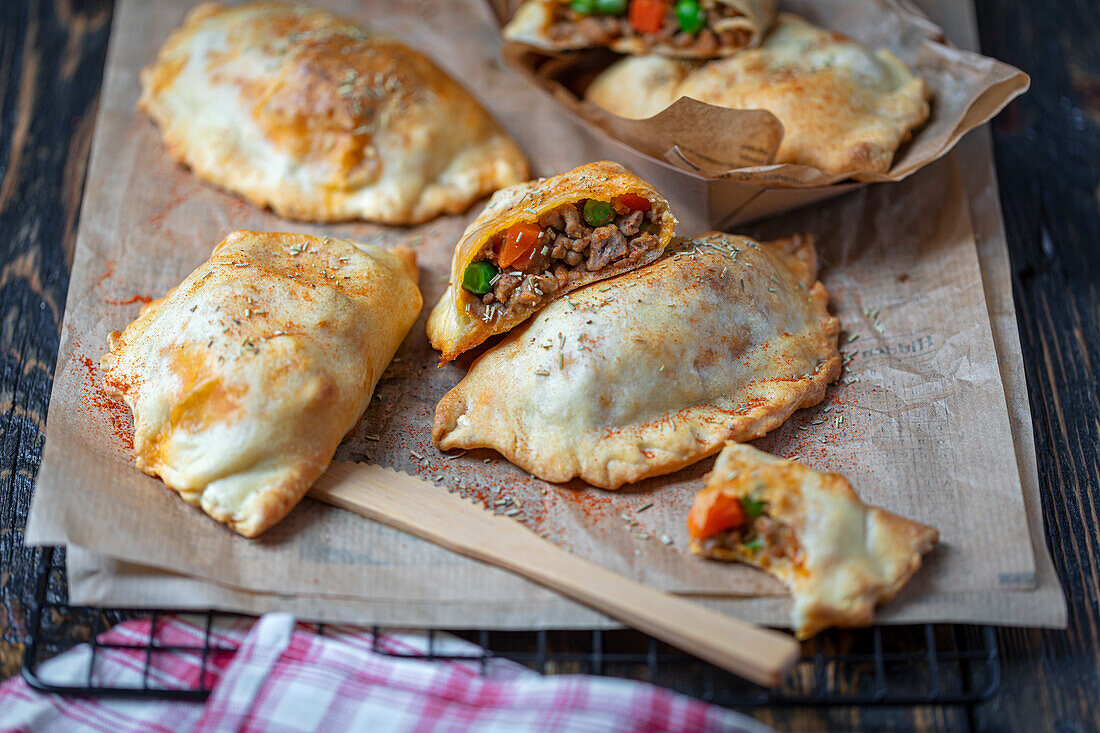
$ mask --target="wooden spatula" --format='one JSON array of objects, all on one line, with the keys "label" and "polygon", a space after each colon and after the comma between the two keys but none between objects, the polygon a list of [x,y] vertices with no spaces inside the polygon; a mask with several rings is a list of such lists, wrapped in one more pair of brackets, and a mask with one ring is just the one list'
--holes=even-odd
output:
[{"label": "wooden spatula", "polygon": [[416,477],[373,465],[333,463],[309,492],[312,497],[430,541],[448,549],[510,571],[560,593],[639,630],[752,681],[770,687],[778,685],[799,657],[800,646],[792,637],[758,627],[648,587],[567,552],[510,519],[496,515]]}]

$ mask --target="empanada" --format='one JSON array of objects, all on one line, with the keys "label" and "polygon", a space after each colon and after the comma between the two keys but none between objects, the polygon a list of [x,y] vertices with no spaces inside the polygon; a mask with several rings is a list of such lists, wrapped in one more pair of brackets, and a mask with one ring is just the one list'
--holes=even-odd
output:
[{"label": "empanada", "polygon": [[679,87],[688,74],[701,67],[700,63],[653,54],[624,57],[610,66],[593,79],[585,90],[585,98],[598,106],[619,116],[630,119],[643,119],[651,117],[665,109],[682,96],[679,92]]},{"label": "empanada", "polygon": [[816,259],[810,238],[795,237],[762,245],[745,237],[714,233],[676,243],[660,261],[557,300],[475,361],[466,377],[443,397],[436,410],[432,439],[440,449],[490,447],[539,478],[559,483],[578,477],[593,485],[612,489],[651,476],[669,473],[718,451],[727,440],[751,440],[779,426],[797,409],[817,404],[842,367],[836,344],[841,324],[827,313],[828,293],[816,279]]},{"label": "empanada", "polygon": [[363,219],[391,224],[417,224],[440,214],[463,212],[475,199],[528,178],[527,163],[518,147],[476,101],[427,57],[397,41],[367,31],[324,10],[291,3],[259,2],[232,8],[210,3],[198,6],[166,41],[155,63],[142,71],[140,107],[158,123],[170,154],[201,177],[285,217],[314,221]]},{"label": "empanada", "polygon": [[938,530],[863,503],[842,475],[817,472],[797,462],[780,459],[747,445],[729,444],[719,456],[705,488],[697,494],[688,520],[693,552],[722,560],[739,560],[763,569],[789,585],[793,598],[792,624],[800,640],[830,626],[869,626],[877,603],[891,600],[921,566],[921,559],[938,541]]},{"label": "empanada", "polygon": [[286,516],[326,468],[341,440],[354,427],[370,401],[374,387],[420,311],[422,300],[416,284],[415,258],[410,248],[387,250],[340,239],[294,234],[239,231],[230,234],[204,263],[165,296],[149,304],[123,332],[110,333],[110,351],[100,361],[107,393],[130,406],[134,419],[134,452],[138,469],[157,476],[189,502],[246,536],[253,538]]},{"label": "empanada", "polygon": [[686,58],[707,58],[730,55],[759,44],[761,37],[775,19],[777,0],[685,0],[678,2],[667,0],[526,0],[503,30],[506,39],[542,49],[559,51],[597,47],[608,47],[617,52],[629,54],[655,53]]},{"label": "empanada", "polygon": [[[627,118],[649,117],[657,112],[656,105],[665,98],[670,102],[684,96],[717,106],[739,109],[764,109],[775,115],[784,127],[784,136],[774,159],[776,163],[808,165],[833,174],[888,171],[898,148],[930,116],[928,85],[887,49],[872,52],[844,36],[812,25],[794,14],[781,13],[774,29],[765,38],[761,46],[731,58],[712,61],[689,73],[671,94],[665,77],[683,72],[681,68],[656,60],[647,65],[631,60],[620,61],[608,68],[588,87],[585,98],[608,111]],[[639,89],[635,98],[622,90]]]},{"label": "empanada", "polygon": [[484,211],[469,225],[455,249],[449,286],[431,313],[426,329],[432,346],[442,352],[441,363],[445,363],[496,334],[510,330],[554,299],[590,283],[633,269],[657,259],[671,240],[676,222],[665,200],[655,188],[620,165],[605,161],[587,164],[557,176],[526,182],[495,193]]}]

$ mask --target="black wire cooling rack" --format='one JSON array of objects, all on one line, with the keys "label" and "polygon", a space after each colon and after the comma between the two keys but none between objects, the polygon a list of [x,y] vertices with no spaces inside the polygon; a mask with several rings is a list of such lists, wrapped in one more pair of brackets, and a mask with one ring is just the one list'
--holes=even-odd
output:
[{"label": "black wire cooling rack", "polygon": [[[784,685],[774,691],[762,688],[679,651],[644,634],[631,630],[508,631],[490,630],[428,631],[426,652],[393,652],[379,643],[389,629],[374,627],[375,651],[392,656],[476,663],[485,674],[498,659],[509,659],[546,674],[594,674],[642,680],[721,705],[739,708],[767,706],[863,706],[970,705],[992,698],[1001,685],[1001,664],[993,627],[927,624],[826,632],[803,644],[803,656]],[[40,553],[35,598],[22,674],[31,686],[46,692],[86,696],[140,697],[200,701],[209,695],[215,676],[207,669],[215,655],[231,653],[237,649],[212,632],[220,619],[244,619],[243,614],[175,609],[101,609],[68,605],[63,550],[45,547]],[[81,642],[89,642],[90,656],[83,685],[56,685],[43,679],[39,670],[45,660]],[[96,657],[108,649],[123,649],[143,660],[140,685],[122,687],[104,683],[97,671]],[[193,686],[183,689],[162,685],[151,671],[162,655],[188,655],[201,660],[201,672]],[[182,614],[206,629],[201,643],[183,645],[163,643],[158,634],[158,620],[169,614]],[[152,615],[147,639],[129,644],[105,643],[98,638],[105,629],[127,618]],[[472,654],[449,654],[439,640],[448,633],[476,643],[482,650]]]}]

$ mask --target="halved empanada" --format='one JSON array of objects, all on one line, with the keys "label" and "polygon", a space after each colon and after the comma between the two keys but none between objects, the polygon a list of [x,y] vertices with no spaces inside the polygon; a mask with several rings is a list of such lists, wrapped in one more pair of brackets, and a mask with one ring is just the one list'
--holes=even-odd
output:
[{"label": "halved empanada", "polygon": [[236,231],[216,247],[211,257],[165,296],[149,304],[123,332],[110,333],[110,351],[100,362],[107,393],[129,405],[134,417],[134,451],[138,469],[161,478],[187,501],[246,536],[255,537],[286,515],[327,467],[341,439],[354,427],[369,402],[375,386],[420,311],[422,300],[416,284],[415,256],[409,248],[386,250],[341,239],[294,234]]},{"label": "halved empanada", "polygon": [[478,359],[464,379],[439,402],[432,437],[439,449],[491,447],[534,475],[549,481],[564,482],[578,476],[592,485],[608,488],[677,470],[719,450],[726,440],[748,440],[775,428],[797,409],[817,404],[842,367],[836,344],[840,323],[827,312],[828,293],[816,278],[816,259],[810,238],[796,237],[762,245],[745,237],[715,233],[678,243],[658,262],[557,300]]},{"label": "halved empanada", "polygon": [[484,211],[469,226],[454,249],[450,285],[431,313],[426,329],[432,346],[442,352],[441,363],[447,362],[493,335],[510,330],[554,299],[590,283],[633,269],[657,259],[671,240],[676,222],[665,200],[655,188],[620,165],[605,161],[587,164],[557,176],[526,182],[495,193]]},{"label": "halved empanada", "polygon": [[864,626],[872,623],[875,604],[892,599],[920,567],[922,558],[938,540],[938,530],[863,503],[842,475],[817,472],[797,462],[780,459],[746,445],[729,444],[719,456],[705,488],[697,494],[688,520],[693,552],[722,560],[739,560],[764,569],[790,586],[793,598],[792,624],[800,640],[831,626]]},{"label": "halved empanada", "polygon": [[667,0],[527,0],[517,11],[502,33],[506,39],[546,50],[567,50],[597,47],[608,47],[620,53],[632,54],[657,53],[671,56],[701,58],[730,55],[759,44],[761,37],[775,19],[777,0],[686,0],[685,5]]},{"label": "halved empanada", "polygon": [[313,221],[361,219],[394,224],[420,223],[443,213],[458,213],[481,196],[528,178],[526,161],[517,146],[476,101],[427,57],[394,40],[367,31],[324,10],[292,3],[258,2],[236,7],[200,4],[167,40],[154,64],[143,70],[140,107],[157,121],[171,155],[200,176],[282,216]]},{"label": "halved empanada", "polygon": [[764,109],[775,115],[785,128],[774,162],[807,165],[829,173],[887,172],[898,148],[930,115],[928,86],[903,62],[884,48],[873,53],[845,36],[814,26],[794,14],[781,13],[774,29],[765,38],[761,46],[731,58],[712,61],[687,74],[671,92],[669,80],[685,73],[682,66],[656,59],[648,63],[626,58],[605,70],[586,90],[586,99],[614,114],[634,119],[655,115],[659,104],[687,96],[712,105],[736,109]]}]

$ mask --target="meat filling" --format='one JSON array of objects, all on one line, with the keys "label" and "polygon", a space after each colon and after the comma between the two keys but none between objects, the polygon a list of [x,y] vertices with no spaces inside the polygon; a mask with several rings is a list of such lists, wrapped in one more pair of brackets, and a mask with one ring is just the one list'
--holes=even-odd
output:
[{"label": "meat filling", "polygon": [[[487,263],[486,273],[492,277],[482,286],[464,281],[463,286],[479,298],[470,309],[471,313],[486,321],[495,321],[517,308],[534,308],[549,300],[556,292],[573,290],[581,279],[590,280],[588,273],[598,272],[613,264],[625,262],[639,263],[659,245],[659,225],[654,222],[658,214],[645,199],[629,195],[608,203],[583,200],[562,206],[541,216],[537,223],[521,224],[504,231],[490,240],[468,270]],[[643,205],[648,208],[632,208],[630,204]],[[594,210],[603,216],[588,215]]]},{"label": "meat filling", "polygon": [[780,560],[786,560],[792,563],[799,563],[802,559],[802,548],[792,528],[762,513],[743,526],[725,531],[704,540],[704,545],[707,549],[718,548],[747,552],[755,562],[765,566]]},{"label": "meat filling", "polygon": [[640,39],[646,52],[658,45],[692,51],[701,56],[711,55],[723,48],[739,49],[748,45],[752,37],[751,31],[743,27],[715,31],[724,25],[723,21],[742,16],[741,12],[723,3],[703,1],[699,17],[700,29],[688,32],[677,14],[674,3],[665,3],[663,14],[652,24],[659,27],[654,31],[639,31],[629,14],[611,15],[579,13],[568,3],[556,5],[552,22],[547,32],[550,40],[590,46],[606,46],[623,37]]}]

